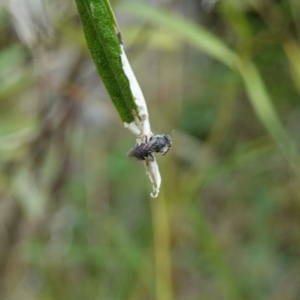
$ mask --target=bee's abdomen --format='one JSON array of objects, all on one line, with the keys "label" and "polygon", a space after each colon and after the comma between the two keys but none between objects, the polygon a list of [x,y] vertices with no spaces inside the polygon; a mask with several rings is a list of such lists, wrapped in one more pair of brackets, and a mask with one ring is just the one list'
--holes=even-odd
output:
[{"label": "bee's abdomen", "polygon": [[150,149],[146,146],[148,145],[144,143],[141,144],[136,146],[129,151],[127,155],[130,157],[137,158],[135,159],[141,160],[145,160],[151,153]]}]

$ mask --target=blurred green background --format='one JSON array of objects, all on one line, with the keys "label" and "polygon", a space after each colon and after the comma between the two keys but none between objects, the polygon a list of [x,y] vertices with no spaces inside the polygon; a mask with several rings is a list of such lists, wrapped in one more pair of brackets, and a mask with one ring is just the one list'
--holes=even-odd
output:
[{"label": "blurred green background", "polygon": [[134,136],[125,129],[101,82],[89,55],[74,1],[68,0],[1,0],[0,6],[0,299],[45,300],[87,299],[110,300],[128,299],[189,300],[300,299],[300,201],[299,194],[300,162],[299,158],[300,122],[300,2],[296,0],[152,0],[135,2],[111,1],[122,33],[127,54],[146,98],[153,131],[157,133],[170,133],[174,130],[172,149],[165,157],[157,157],[162,175],[162,191],[157,199],[149,198],[151,188],[141,163],[130,161],[125,155],[135,142]]}]

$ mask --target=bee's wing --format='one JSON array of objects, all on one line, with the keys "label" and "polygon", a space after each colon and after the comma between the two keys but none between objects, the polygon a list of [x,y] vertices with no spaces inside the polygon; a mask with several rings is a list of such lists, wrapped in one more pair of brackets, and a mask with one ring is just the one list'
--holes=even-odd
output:
[{"label": "bee's wing", "polygon": [[138,161],[140,160],[137,156],[137,149],[138,148],[134,147],[127,152],[127,157],[131,159],[132,160]]}]

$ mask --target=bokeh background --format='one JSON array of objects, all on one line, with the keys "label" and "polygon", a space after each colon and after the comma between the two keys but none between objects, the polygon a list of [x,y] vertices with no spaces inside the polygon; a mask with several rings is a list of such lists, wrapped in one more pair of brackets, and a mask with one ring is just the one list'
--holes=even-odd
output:
[{"label": "bokeh background", "polygon": [[[87,299],[110,300],[128,299],[189,300],[300,299],[300,199],[299,195],[300,85],[300,5],[298,0],[155,0],[139,1],[139,7],[124,1],[111,1],[122,32],[127,54],[146,98],[153,131],[157,133],[171,133],[174,129],[172,149],[165,157],[157,157],[162,175],[162,191],[157,199],[149,198],[151,188],[142,163],[128,160],[126,153],[135,144],[135,137],[125,129],[95,69],[87,48],[74,0],[1,0],[0,8],[0,299],[45,300]],[[264,87],[249,77],[247,90],[240,72],[193,45],[190,40],[204,37],[200,28],[204,28],[244,59],[253,62],[263,81]],[[174,29],[168,18],[173,18],[177,26],[185,28],[187,19],[200,32],[189,35]],[[156,18],[156,11],[168,13],[165,18]],[[150,12],[140,15],[141,5]]]}]

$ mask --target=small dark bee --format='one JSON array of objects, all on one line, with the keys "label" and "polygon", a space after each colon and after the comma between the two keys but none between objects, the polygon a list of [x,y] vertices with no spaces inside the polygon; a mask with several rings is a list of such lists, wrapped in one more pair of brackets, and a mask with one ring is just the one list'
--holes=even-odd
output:
[{"label": "small dark bee", "polygon": [[163,134],[161,135],[156,135],[150,138],[149,141],[137,145],[129,151],[127,155],[132,158],[135,158],[139,160],[143,160],[154,161],[155,159],[152,153],[162,153],[162,155],[164,155],[168,152],[172,145],[171,136],[167,134]]}]

